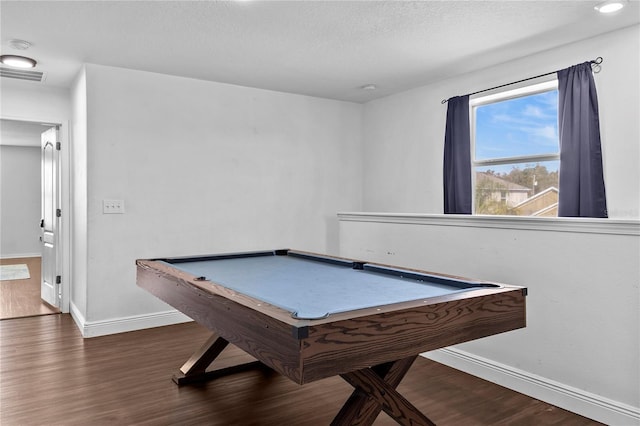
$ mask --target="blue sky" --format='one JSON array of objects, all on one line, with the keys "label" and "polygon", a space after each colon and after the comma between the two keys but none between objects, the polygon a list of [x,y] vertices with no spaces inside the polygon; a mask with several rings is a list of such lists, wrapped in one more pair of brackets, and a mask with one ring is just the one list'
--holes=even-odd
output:
[{"label": "blue sky", "polygon": [[[494,158],[501,158],[525,155],[558,153],[558,124],[557,105],[558,91],[547,92],[480,106],[476,108],[476,159],[480,160]],[[496,165],[492,170],[498,170]]]}]

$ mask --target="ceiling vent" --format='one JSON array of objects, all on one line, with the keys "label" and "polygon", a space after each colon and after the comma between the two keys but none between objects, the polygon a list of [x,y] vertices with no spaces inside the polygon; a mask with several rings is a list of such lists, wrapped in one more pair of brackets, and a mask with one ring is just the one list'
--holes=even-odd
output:
[{"label": "ceiling vent", "polygon": [[22,80],[40,82],[44,81],[44,73],[42,72],[26,70],[18,69],[14,68],[0,67],[0,77],[12,78]]}]

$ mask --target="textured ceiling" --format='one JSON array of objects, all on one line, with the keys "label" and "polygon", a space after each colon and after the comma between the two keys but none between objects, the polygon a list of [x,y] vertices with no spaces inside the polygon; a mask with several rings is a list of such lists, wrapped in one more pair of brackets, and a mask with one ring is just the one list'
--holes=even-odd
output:
[{"label": "textured ceiling", "polygon": [[[356,102],[363,102],[589,37],[640,22],[640,3],[635,0],[615,16],[601,16],[592,9],[599,1],[246,1],[70,1],[2,1],[0,5],[2,53],[21,54],[7,44],[10,39],[24,39],[34,44],[25,54],[39,60],[37,70],[46,72],[46,85],[68,87],[82,63],[94,63]],[[360,90],[365,84],[377,84],[376,91]]]}]

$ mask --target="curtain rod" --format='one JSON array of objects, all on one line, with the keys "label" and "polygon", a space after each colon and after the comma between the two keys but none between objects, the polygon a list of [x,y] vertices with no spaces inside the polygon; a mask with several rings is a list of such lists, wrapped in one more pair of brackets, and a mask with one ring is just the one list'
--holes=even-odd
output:
[{"label": "curtain rod", "polygon": [[[513,82],[474,92],[467,95],[470,96],[481,93],[496,89],[523,82],[554,74],[559,71],[550,72],[527,78]],[[594,60],[590,60],[591,65],[594,69],[593,73],[597,73],[601,70],[599,66],[603,61],[603,57],[598,57]],[[442,100],[441,104],[447,103],[451,98]]]}]

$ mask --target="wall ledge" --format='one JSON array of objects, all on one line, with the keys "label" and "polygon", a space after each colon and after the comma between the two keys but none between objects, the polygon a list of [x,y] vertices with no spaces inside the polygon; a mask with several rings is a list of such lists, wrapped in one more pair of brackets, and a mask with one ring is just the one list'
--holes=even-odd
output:
[{"label": "wall ledge", "polygon": [[640,220],[626,219],[565,218],[551,218],[512,216],[484,216],[402,213],[350,212],[337,212],[338,221],[370,222],[402,224],[411,224],[437,226],[446,226],[486,228],[513,229],[558,232],[567,232],[640,236]]}]

